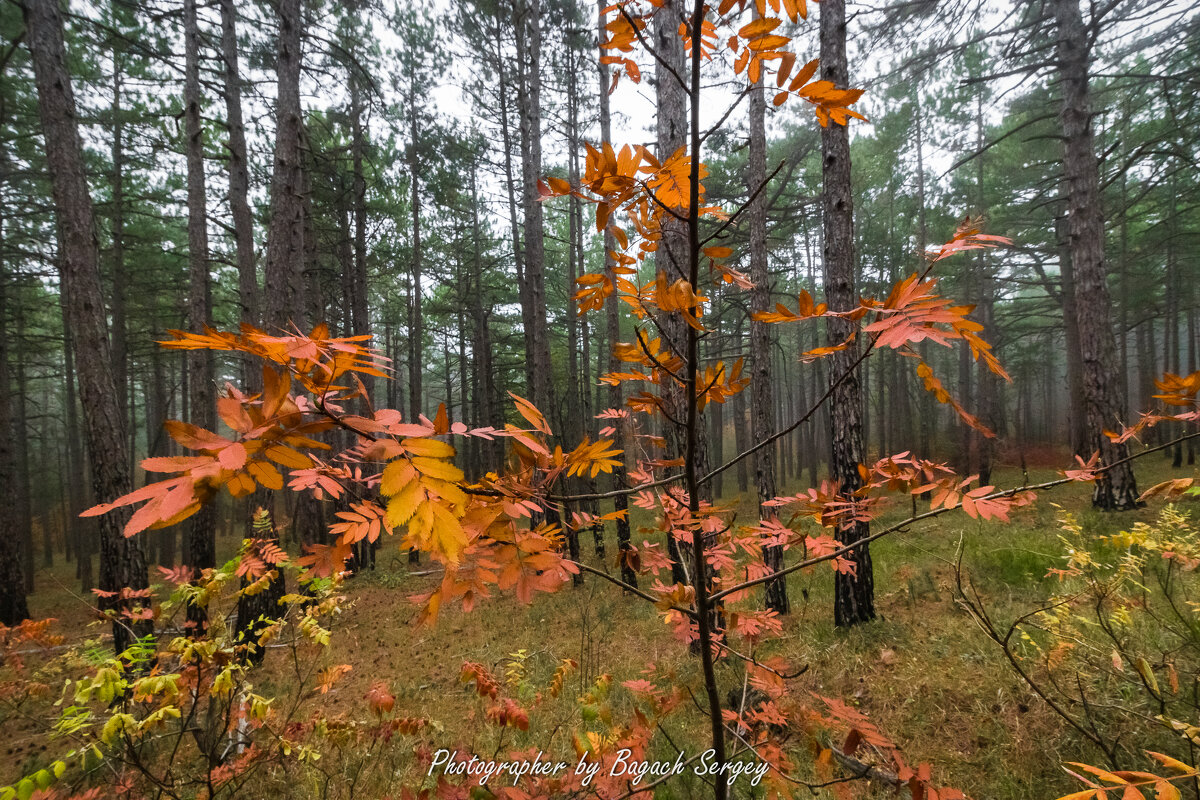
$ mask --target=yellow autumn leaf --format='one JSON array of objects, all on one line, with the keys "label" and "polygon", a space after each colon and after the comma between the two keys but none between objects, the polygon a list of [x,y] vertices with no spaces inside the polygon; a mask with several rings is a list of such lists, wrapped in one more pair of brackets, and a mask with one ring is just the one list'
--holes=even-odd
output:
[{"label": "yellow autumn leaf", "polygon": [[426,494],[419,481],[411,481],[389,499],[386,510],[386,521],[391,527],[395,528],[408,522],[413,516],[418,506],[425,498]]},{"label": "yellow autumn leaf", "polygon": [[421,481],[421,486],[429,492],[439,497],[458,510],[464,509],[468,501],[467,494],[461,489],[457,483],[427,477]]},{"label": "yellow autumn leaf", "polygon": [[415,468],[406,459],[398,459],[390,462],[384,469],[381,480],[380,491],[385,497],[395,495],[407,486],[415,482],[418,476]]},{"label": "yellow autumn leaf", "polygon": [[425,438],[407,438],[402,441],[404,449],[413,456],[419,456],[435,458],[452,458],[455,454],[455,448],[450,444],[440,440]]},{"label": "yellow autumn leaf", "polygon": [[413,466],[423,474],[430,477],[445,481],[454,482],[464,480],[464,473],[452,463],[438,459],[416,456],[411,459]]},{"label": "yellow autumn leaf", "polygon": [[308,456],[286,445],[274,444],[265,448],[264,455],[268,458],[285,467],[292,469],[307,469],[312,467],[313,463]]},{"label": "yellow autumn leaf", "polygon": [[1181,800],[1181,795],[1178,789],[1174,785],[1169,782],[1164,780],[1155,783],[1156,800]]},{"label": "yellow autumn leaf", "polygon": [[458,564],[460,556],[467,544],[467,536],[458,519],[440,504],[431,503],[434,518],[434,522],[431,532],[436,552],[440,552],[450,564]]}]

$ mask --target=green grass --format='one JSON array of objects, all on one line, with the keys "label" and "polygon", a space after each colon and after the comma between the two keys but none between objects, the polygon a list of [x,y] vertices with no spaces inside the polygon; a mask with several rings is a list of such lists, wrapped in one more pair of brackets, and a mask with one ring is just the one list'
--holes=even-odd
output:
[{"label": "green grass", "polygon": [[[1089,486],[1067,486],[1043,496],[1033,508],[1019,510],[1009,524],[977,522],[955,512],[873,543],[878,621],[843,631],[832,626],[832,571],[824,565],[788,578],[793,613],[786,619],[783,637],[760,647],[760,657],[779,656],[811,668],[791,686],[798,697],[813,692],[851,702],[900,745],[910,763],[931,762],[937,782],[962,788],[972,796],[1012,800],[1056,797],[1077,788],[1058,766],[1065,760],[1095,760],[1095,755],[1009,671],[998,650],[955,602],[955,565],[961,551],[962,568],[997,620],[1006,622],[1055,590],[1046,570],[1062,564],[1053,502],[1075,511],[1090,534],[1110,533],[1152,516],[1154,509],[1107,516],[1088,509]],[[434,627],[414,628],[417,609],[407,596],[433,588],[439,576],[409,574],[407,562],[381,549],[380,568],[347,583],[353,605],[336,627],[331,663],[349,663],[354,670],[322,700],[329,714],[363,714],[365,690],[377,679],[389,683],[400,712],[432,720],[427,744],[481,753],[554,744],[568,750],[576,699],[604,672],[617,678],[611,701],[615,718],[632,711],[632,700],[618,683],[638,677],[648,662],[677,672],[680,685],[696,681],[698,664],[673,638],[654,609],[595,577],[524,606],[499,595],[468,614],[448,608]],[[564,657],[580,662],[562,697],[535,715],[532,731],[501,736],[481,723],[482,703],[458,680],[462,661],[479,661],[502,672],[506,659],[521,648],[527,651],[526,674],[529,687],[542,688]],[[87,628],[86,604],[66,591],[75,583],[63,565],[38,575],[39,590],[30,598],[33,614],[57,616],[74,637],[95,636],[104,629]],[[694,713],[671,720],[667,732],[693,752],[705,746],[702,720]],[[1171,473],[1164,463],[1153,457],[1139,466],[1139,480],[1144,488]],[[699,786],[678,779],[660,789],[659,798],[686,798],[704,794]],[[13,768],[30,760],[28,749],[43,744],[34,733],[21,734],[20,751],[9,754]],[[269,663],[258,685],[262,691],[283,690],[283,674]],[[742,684],[735,664],[721,665],[722,694]],[[737,505],[740,523],[754,518],[753,501],[743,497]],[[413,782],[423,774],[414,757],[399,756]],[[996,474],[996,485],[1011,486],[1022,477],[1014,470]],[[891,524],[905,517],[908,505],[904,501],[878,524]],[[654,757],[674,757],[664,738],[655,744]],[[636,543],[647,537],[635,529],[650,522],[639,511],[634,517]],[[810,756],[799,745],[794,758],[803,773]],[[590,537],[583,537],[585,559],[595,564]],[[1035,480],[1055,477],[1046,472],[1030,476]]]}]

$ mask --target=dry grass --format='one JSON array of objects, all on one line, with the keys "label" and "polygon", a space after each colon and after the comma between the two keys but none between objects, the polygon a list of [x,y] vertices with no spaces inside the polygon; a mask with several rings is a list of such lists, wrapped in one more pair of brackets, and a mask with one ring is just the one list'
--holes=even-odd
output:
[{"label": "dry grass", "polygon": [[[979,523],[954,514],[873,545],[879,621],[844,632],[831,625],[831,573],[826,569],[793,576],[788,586],[794,605],[783,638],[762,648],[763,655],[780,655],[811,668],[792,687],[797,693],[815,692],[851,702],[901,745],[911,763],[932,762],[938,782],[960,787],[976,798],[1050,798],[1073,790],[1059,763],[1095,757],[1003,664],[999,653],[954,601],[954,559],[961,542],[964,565],[998,620],[1009,619],[1047,595],[1046,568],[1058,562],[1053,501],[1081,511],[1087,507],[1088,487],[1064,487],[1006,525]],[[353,669],[322,701],[328,714],[363,715],[367,688],[379,679],[391,686],[400,712],[432,720],[424,744],[486,754],[502,748],[569,748],[569,724],[576,711],[574,700],[604,671],[621,680],[637,677],[648,661],[677,669],[682,683],[694,679],[697,666],[649,607],[595,578],[524,607],[509,597],[495,597],[470,614],[448,609],[434,627],[413,627],[417,609],[406,597],[432,587],[437,575],[410,576],[407,562],[382,549],[379,570],[348,582],[352,606],[336,627],[331,663],[349,663]],[[530,731],[500,738],[480,723],[482,706],[459,680],[461,663],[474,660],[501,670],[510,653],[527,650],[528,683],[542,687],[562,658],[574,658],[582,666],[559,701],[546,703]],[[30,610],[37,616],[57,616],[71,640],[100,635],[104,628],[89,628],[86,602],[67,591],[75,582],[65,565],[40,571]],[[42,759],[46,742],[37,717],[5,720],[3,781]],[[1136,512],[1113,518],[1085,512],[1085,521],[1097,530],[1128,526],[1151,512]],[[668,730],[692,750],[704,740],[699,716]],[[286,672],[269,661],[256,687],[263,692],[282,691]],[[1167,468],[1154,458],[1139,471],[1145,485],[1165,477]],[[693,788],[681,783],[661,790],[661,797],[687,797]],[[400,759],[412,780],[424,774],[414,755]],[[1007,471],[995,476],[998,485],[1012,485],[1020,473]],[[620,688],[612,700],[619,710],[631,702]],[[721,679],[734,687],[737,671],[724,666]],[[752,518],[752,508],[743,500],[738,519]]]}]

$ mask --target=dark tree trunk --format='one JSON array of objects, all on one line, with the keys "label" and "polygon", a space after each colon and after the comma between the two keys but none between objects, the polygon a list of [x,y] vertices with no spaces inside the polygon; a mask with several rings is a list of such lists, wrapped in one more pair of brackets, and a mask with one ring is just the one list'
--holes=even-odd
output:
[{"label": "dark tree trunk", "polygon": [[[132,429],[129,401],[127,312],[126,303],[129,283],[125,259],[124,136],[124,118],[122,110],[122,56],[117,48],[112,55],[114,63],[113,81],[111,158],[112,162],[111,185],[112,263],[111,337],[114,379],[118,397],[118,405],[127,429]],[[133,448],[127,450],[132,459]],[[134,466],[131,459],[130,470]]]},{"label": "dark tree trunk", "polygon": [[[23,5],[26,28],[26,41],[31,53],[37,87],[39,109],[56,212],[62,256],[60,266],[70,334],[78,361],[78,377],[95,494],[100,501],[110,501],[132,490],[123,416],[120,411],[117,388],[109,366],[112,362],[99,275],[99,251],[91,199],[85,177],[84,161],[70,76],[67,72],[61,13],[56,0],[30,0]],[[140,591],[149,587],[146,566],[139,539],[125,537],[121,531],[131,512],[120,508],[100,518],[100,589],[116,593],[125,587]],[[152,621],[131,621],[117,618],[112,625],[116,652],[124,652],[134,638],[152,634]],[[111,609],[115,604],[110,600],[103,603]]]},{"label": "dark tree trunk", "polygon": [[[222,55],[226,117],[228,132],[228,197],[233,221],[239,293],[240,319],[243,323],[259,325],[258,285],[254,251],[253,220],[248,200],[249,185],[246,142],[241,99],[241,86],[234,0],[218,0],[222,25]],[[257,366],[247,360],[246,386],[257,386],[258,376]]]},{"label": "dark tree trunk", "polygon": [[[353,324],[351,330],[355,336],[368,335],[372,333],[368,304],[368,278],[366,232],[367,220],[366,177],[364,173],[364,161],[366,145],[363,122],[364,110],[361,81],[356,68],[351,68],[349,79],[351,98],[351,147],[353,178],[352,186],[354,219],[353,264],[350,304]],[[373,403],[375,377],[370,375],[361,375],[362,380],[369,400]]]},{"label": "dark tree trunk", "polygon": [[423,352],[422,281],[422,254],[419,160],[419,140],[418,111],[415,94],[415,76],[410,75],[409,112],[410,116],[408,162],[410,174],[412,235],[411,289],[409,314],[409,418],[416,421],[423,410],[423,381],[424,359]]},{"label": "dark tree trunk", "polygon": [[[984,359],[976,361],[977,408],[980,421],[999,436],[1001,425],[1000,385],[997,377],[988,367]],[[983,334],[987,341],[996,343],[995,314],[995,278],[987,253],[982,250],[977,253],[977,319],[984,327]],[[977,214],[983,215],[986,203],[984,195],[984,164],[985,136],[982,109],[982,92],[976,94],[976,147],[979,154],[976,158],[976,204]],[[977,466],[980,485],[989,485],[991,481],[995,437],[990,437],[975,431]]]},{"label": "dark tree trunk", "polygon": [[[622,579],[626,583],[636,587],[638,582],[637,574],[629,560],[631,544],[631,532],[628,516],[628,497],[622,494],[614,497],[614,510],[623,513],[616,521],[617,547]],[[620,371],[621,365],[615,354],[614,347],[620,340],[620,314],[618,297],[615,292],[606,299],[605,316],[608,346],[607,368],[609,372]],[[611,115],[608,91],[609,77],[608,64],[599,63],[599,84],[601,140],[607,143],[611,138]],[[605,275],[610,282],[615,282],[614,262],[610,254],[618,248],[616,238],[610,225],[604,230]],[[626,469],[627,455],[623,453],[619,465],[613,470],[613,489],[625,489],[628,483]],[[609,383],[606,403],[613,409],[621,409],[624,403],[620,383]],[[612,421],[614,429],[613,447],[622,451],[626,449],[624,421],[617,419]],[[605,34],[607,0],[598,0],[598,30],[602,40]]]},{"label": "dark tree trunk", "polygon": [[[196,0],[184,0],[185,70],[184,97],[184,118],[187,176],[189,265],[188,328],[198,334],[212,324],[208,252],[206,201],[199,64],[200,60],[200,38]],[[207,430],[213,430],[216,426],[213,359],[212,350],[188,350],[188,361],[191,423]],[[216,505],[206,502],[188,522],[188,564],[196,574],[215,566]],[[188,620],[199,627],[206,624],[207,616],[203,607],[188,605]]]},{"label": "dark tree trunk", "polygon": [[75,368],[74,349],[68,325],[68,310],[69,302],[67,286],[60,286],[60,310],[63,327],[64,399],[66,424],[65,435],[67,455],[68,507],[70,512],[68,520],[69,536],[75,541],[76,577],[80,582],[81,591],[87,593],[94,587],[92,556],[96,549],[98,537],[95,518],[82,518],[78,516],[85,509],[84,488],[86,479],[78,405],[76,399],[77,378]]},{"label": "dark tree trunk", "polygon": [[[532,307],[528,295],[525,267],[525,257],[517,208],[516,193],[516,181],[512,160],[513,145],[508,106],[509,86],[505,71],[506,57],[503,50],[500,16],[496,15],[494,28],[495,54],[495,64],[497,71],[497,90],[504,161],[504,173],[514,266],[516,272],[518,293],[521,310],[526,352],[530,352],[529,332],[533,329]],[[535,363],[527,357],[524,364],[527,392],[531,392],[534,384]],[[519,87],[522,81],[518,75],[517,82]]]},{"label": "dark tree trunk", "polygon": [[1126,445],[1113,443],[1104,431],[1121,429],[1125,414],[1116,377],[1116,350],[1110,319],[1110,300],[1106,282],[1104,250],[1104,230],[1099,191],[1099,169],[1094,147],[1089,94],[1087,31],[1083,23],[1078,0],[1055,0],[1054,12],[1058,30],[1058,66],[1063,105],[1061,118],[1064,147],[1064,175],[1068,208],[1068,240],[1073,268],[1087,426],[1087,450],[1099,450],[1101,463],[1115,466],[1100,474],[1095,482],[1092,505],[1103,510],[1129,509],[1138,506],[1138,492],[1131,464],[1125,460],[1129,454]]},{"label": "dark tree trunk", "polygon": [[[163,367],[163,354],[160,348],[155,347],[150,352],[152,384],[147,399],[147,452],[152,456],[158,457],[170,455],[171,441],[164,431],[164,424],[169,417],[167,377]],[[169,568],[176,566],[177,532],[174,528],[166,528],[156,532],[158,540],[158,563]],[[161,325],[156,323],[155,330],[161,330]]]},{"label": "dark tree trunk", "polygon": [[[771,309],[767,243],[766,160],[765,112],[766,108],[763,80],[761,74],[749,96],[750,130],[748,168],[748,195],[758,194],[747,210],[750,229],[750,280],[755,284],[751,292],[751,312],[764,312]],[[772,409],[771,342],[769,323],[751,318],[751,435],[755,445],[768,440],[775,431]],[[761,519],[773,518],[775,514],[765,503],[776,497],[776,447],[772,444],[757,451],[754,456],[755,478]],[[784,614],[790,611],[785,578],[778,578],[766,584],[765,602],[768,609]],[[767,568],[776,573],[783,567],[783,549],[781,545],[763,547],[763,559]]]},{"label": "dark tree trunk", "polygon": [[524,0],[518,3],[519,13],[516,21],[518,37],[518,55],[523,61],[522,79],[518,94],[522,148],[523,223],[526,296],[531,327],[525,332],[527,356],[534,368],[532,372],[531,401],[545,414],[550,414],[552,377],[545,290],[544,214],[538,191],[538,182],[542,173],[541,130],[541,19],[540,0]]},{"label": "dark tree trunk", "polygon": [[29,437],[31,432],[27,412],[27,385],[24,355],[27,351],[25,329],[25,311],[22,298],[18,297],[16,304],[16,328],[14,340],[17,356],[14,361],[15,381],[9,401],[12,417],[12,429],[16,434],[13,443],[13,453],[15,481],[11,510],[17,521],[17,529],[20,533],[21,547],[26,592],[31,594],[35,589],[35,577],[36,569],[33,531],[32,493],[29,452]]},{"label": "dark tree trunk", "polygon": [[[681,11],[678,0],[670,0],[653,17],[654,44],[660,58],[655,64],[656,128],[658,158],[664,162],[687,144],[687,91],[677,78],[687,72],[684,45],[678,34]],[[666,273],[669,282],[679,279],[687,280],[689,260],[686,223],[665,214],[661,223],[661,238],[655,254],[655,270]],[[683,389],[675,379],[666,377],[663,398],[671,419],[664,418],[663,431],[666,444],[666,459],[678,459],[684,456],[686,432],[681,424],[686,412],[686,401]],[[673,313],[660,316],[661,330],[668,349],[683,358],[686,324]],[[674,583],[686,583],[688,577],[677,540],[672,536],[667,539]],[[663,61],[672,66],[673,72],[665,67]]]},{"label": "dark tree trunk", "polygon": [[[831,311],[846,311],[856,307],[855,269],[849,128],[831,123],[821,131],[823,159],[824,279],[827,302]],[[850,494],[862,486],[858,466],[863,461],[862,398],[858,376],[852,369],[861,348],[857,341],[828,358],[831,382],[837,383],[830,399],[831,474],[843,493]],[[835,577],[834,619],[837,626],[848,626],[868,621],[875,618],[873,568],[867,544],[850,551],[847,558],[856,567],[853,574],[838,572]],[[821,78],[843,88],[848,85],[845,8],[844,0],[824,0],[820,5],[820,42]],[[839,526],[836,537],[841,544],[852,544],[869,535],[868,523],[850,521]],[[842,318],[827,319],[828,345],[844,342],[855,329],[854,324]]]},{"label": "dark tree trunk", "polygon": [[[13,626],[29,618],[26,595],[23,537],[19,528],[20,522],[16,514],[0,514],[0,625]],[[3,396],[0,400],[0,489],[6,509],[11,509],[15,506],[17,487],[17,466],[14,459],[13,442],[25,433],[14,428],[12,419],[11,406],[14,401],[10,386],[9,363],[9,339],[7,330],[0,329],[0,392]],[[0,270],[0,326],[7,316],[8,278],[6,270]],[[3,252],[3,220],[0,216],[0,253]]]},{"label": "dark tree trunk", "polygon": [[[299,91],[303,10],[301,0],[280,0],[278,7],[279,28],[276,59],[277,94],[274,163],[271,188],[271,207],[264,275],[263,322],[269,329],[286,330],[292,324],[303,325],[308,255],[306,246],[305,173],[302,155],[303,115]],[[279,601],[287,589],[281,575],[259,593],[239,597],[237,616],[239,633],[245,641],[253,642],[261,622],[276,619]],[[255,492],[252,505],[260,505],[271,513],[272,535],[261,543],[250,529],[251,548],[255,548],[266,542],[276,543],[274,500],[269,491]],[[255,648],[251,657],[261,661],[263,651]]]},{"label": "dark tree trunk", "polygon": [[[581,414],[581,400],[579,374],[579,325],[577,304],[574,298],[576,287],[575,282],[583,266],[581,228],[581,200],[571,195],[568,199],[568,230],[569,236],[567,280],[565,290],[567,301],[567,394],[565,406],[566,415],[564,432],[568,445],[572,446],[581,439],[586,427]],[[569,32],[564,47],[567,52],[567,117],[568,179],[573,186],[579,182],[579,130],[577,65],[577,52],[572,48]]]},{"label": "dark tree trunk", "polygon": [[[478,159],[472,157],[470,176],[472,240],[473,245],[472,274],[474,291],[472,295],[472,309],[475,358],[473,363],[478,379],[478,388],[473,397],[476,409],[476,424],[481,426],[494,424],[497,419],[495,404],[496,389],[492,352],[491,333],[487,319],[489,308],[485,307],[483,277],[483,246],[479,215],[479,206],[477,182]],[[480,442],[484,456],[481,460],[483,471],[498,469],[501,455],[495,442]]]},{"label": "dark tree trunk", "polygon": [[291,323],[301,324],[304,315],[305,259],[304,169],[301,149],[303,122],[299,85],[301,68],[302,0],[280,0],[278,7],[279,32],[276,64],[277,78],[276,125],[273,175],[271,187],[271,208],[265,267],[264,323],[277,329],[287,329]]},{"label": "dark tree trunk", "polygon": [[1072,252],[1068,242],[1066,212],[1056,220],[1056,233],[1059,243],[1059,256],[1061,279],[1061,301],[1063,312],[1067,390],[1067,439],[1072,453],[1086,459],[1091,451],[1087,444],[1086,421],[1086,407],[1083,384],[1083,371]]}]

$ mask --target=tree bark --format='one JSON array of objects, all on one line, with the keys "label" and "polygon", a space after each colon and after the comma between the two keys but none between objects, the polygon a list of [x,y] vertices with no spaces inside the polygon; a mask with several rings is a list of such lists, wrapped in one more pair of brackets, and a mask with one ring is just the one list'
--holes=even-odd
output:
[{"label": "tree bark", "polygon": [[[188,328],[198,334],[211,325],[211,296],[208,259],[207,220],[199,64],[200,60],[200,37],[196,0],[184,0],[185,74],[184,91],[185,143],[187,183],[189,264]],[[191,423],[207,430],[215,430],[216,424],[213,355],[210,350],[188,350],[188,361]],[[188,565],[196,575],[215,566],[216,505],[206,502],[188,522]],[[203,606],[188,605],[188,620],[198,626],[206,625],[207,615]]]},{"label": "tree bark", "polygon": [[[253,218],[248,199],[249,184],[246,141],[241,99],[241,86],[234,0],[218,0],[222,25],[222,55],[226,120],[228,132],[228,195],[234,230],[238,276],[240,319],[244,324],[259,325],[258,285],[254,251]],[[247,360],[246,386],[256,386],[259,379],[257,365]]]},{"label": "tree bark", "polygon": [[[87,183],[71,79],[66,67],[62,17],[56,0],[29,0],[23,5],[27,44],[31,53],[62,254],[60,268],[70,333],[78,360],[79,385],[95,495],[102,501],[112,500],[132,490],[124,422],[118,402],[117,388],[109,366],[112,362],[99,275],[99,249],[95,231],[94,213]],[[129,509],[118,509],[100,518],[100,589],[116,593],[125,587],[138,591],[148,588],[146,565],[139,539],[125,537],[121,531],[130,515]],[[119,617],[112,622],[116,652],[124,652],[134,638],[153,633],[150,620],[126,620]],[[121,609],[112,597],[101,602],[105,607]]]},{"label": "tree bark", "polygon": [[[533,329],[532,307],[529,300],[525,269],[525,256],[521,238],[521,228],[517,210],[516,191],[516,181],[512,160],[513,145],[508,108],[508,84],[505,68],[506,58],[503,51],[501,20],[497,13],[493,30],[495,45],[495,64],[497,71],[497,90],[504,161],[504,174],[515,270],[525,341],[526,353],[530,351],[529,331]],[[535,366],[532,359],[526,357],[524,369],[527,391],[533,386]],[[524,41],[523,33],[518,35],[518,42]],[[518,93],[522,81],[518,75]]]},{"label": "tree bark", "polygon": [[[761,73],[749,96],[749,120],[748,195],[755,198],[747,210],[750,232],[750,279],[754,285],[751,291],[751,312],[764,312],[771,309],[767,245],[766,156],[765,116],[766,104],[763,78]],[[751,437],[756,444],[771,439],[775,429],[772,410],[771,339],[769,323],[751,318]],[[772,444],[757,451],[754,456],[755,478],[761,519],[775,518],[775,514],[770,507],[763,504],[777,497],[775,469],[777,448]],[[765,589],[765,602],[768,609],[785,615],[790,609],[785,578],[778,578],[767,583]],[[775,573],[783,567],[783,549],[781,544],[763,547],[764,564]],[[756,9],[754,19],[761,18]]]},{"label": "tree bark", "polygon": [[[128,277],[125,261],[124,168],[124,121],[121,104],[122,96],[122,57],[116,47],[112,55],[113,61],[112,139],[110,151],[112,163],[111,182],[112,277],[111,314],[112,319],[111,334],[114,380],[118,396],[118,406],[128,428],[132,426],[129,403],[127,311]],[[132,447],[128,452],[132,455]]]},{"label": "tree bark", "polygon": [[[352,314],[352,331],[355,336],[371,335],[372,331],[368,303],[368,274],[366,237],[367,215],[367,184],[364,169],[366,138],[363,121],[364,111],[362,80],[355,67],[351,67],[348,78],[351,96],[351,147],[353,178],[352,186],[354,219],[353,262],[350,305]],[[366,390],[367,397],[373,402],[375,379],[372,375],[362,375],[361,379]]]},{"label": "tree bark", "polygon": [[527,356],[534,368],[532,372],[531,400],[543,413],[550,414],[552,375],[545,291],[544,216],[537,185],[542,173],[541,128],[541,18],[540,0],[519,0],[519,12],[517,20],[518,55],[524,58],[521,86],[518,96],[522,145],[523,222],[526,299],[529,305],[531,329],[526,331]]},{"label": "tree bark", "polygon": [[303,25],[301,0],[280,0],[278,7],[279,30],[276,62],[277,82],[276,123],[274,165],[271,188],[271,210],[265,267],[264,323],[275,328],[284,329],[291,323],[302,324],[304,315],[305,259],[304,169],[301,150],[303,121],[299,86],[301,66],[301,41]]},{"label": "tree bark", "polygon": [[408,160],[411,194],[412,246],[411,278],[412,283],[409,312],[409,420],[417,420],[423,409],[423,374],[424,368],[423,341],[424,333],[422,311],[422,259],[419,151],[418,107],[415,95],[415,76],[410,74],[409,114],[410,120]]},{"label": "tree bark", "polygon": [[[568,199],[568,231],[569,237],[566,291],[567,303],[567,394],[565,406],[566,415],[564,431],[567,443],[573,446],[584,435],[585,425],[581,413],[578,307],[574,297],[576,289],[575,280],[583,270],[581,199],[571,195]],[[571,33],[566,33],[567,40],[564,44],[567,54],[567,124],[568,180],[573,185],[578,185],[579,177],[579,96],[577,76],[577,55],[571,43]]]},{"label": "tree bark", "polygon": [[[271,207],[264,275],[263,322],[269,329],[286,330],[292,324],[299,326],[304,324],[304,301],[308,255],[306,246],[305,173],[302,156],[303,120],[299,88],[301,65],[301,42],[304,23],[301,0],[280,0],[278,7],[279,27],[276,60],[277,95],[274,164],[271,188]],[[278,612],[278,601],[286,591],[285,583],[281,575],[259,593],[239,597],[237,616],[239,632],[244,641],[255,642],[259,620],[274,620]],[[269,491],[255,492],[254,502],[262,505],[271,513],[272,535],[263,542],[276,543],[274,501]],[[261,660],[264,651],[259,647],[251,651],[252,659]],[[259,547],[260,541],[251,527],[251,547]]]},{"label": "tree bark", "polygon": [[[668,0],[653,17],[654,45],[659,57],[655,62],[656,128],[658,159],[664,162],[687,144],[687,91],[678,78],[686,73],[686,61],[683,42],[677,32],[682,15],[679,0]],[[686,223],[665,214],[660,225],[661,236],[655,255],[655,269],[666,273],[669,282],[688,277],[688,248]],[[666,444],[666,459],[678,459],[684,456],[686,432],[681,424],[688,407],[683,388],[675,379],[668,376],[664,380],[663,400],[670,417],[679,422],[664,418],[663,431]],[[660,328],[667,345],[663,349],[683,358],[686,324],[674,314],[665,314],[660,317]],[[677,583],[686,583],[688,576],[684,567],[678,542],[671,535],[668,539],[668,549],[672,564],[672,580]]]},{"label": "tree bark", "polygon": [[21,541],[26,593],[32,593],[35,589],[35,577],[36,569],[33,531],[32,491],[28,440],[30,432],[27,410],[27,385],[24,355],[27,351],[25,329],[25,310],[22,299],[18,296],[16,304],[16,328],[14,340],[17,356],[13,365],[15,381],[9,401],[12,417],[12,430],[17,433],[13,441],[13,451],[15,482],[11,512],[16,518]]},{"label": "tree bark", "polygon": [[[10,627],[30,618],[27,604],[23,544],[20,522],[15,513],[0,514],[0,623]],[[0,330],[0,392],[4,393],[0,401],[0,489],[6,509],[12,509],[16,503],[17,481],[16,466],[12,445],[16,437],[24,435],[23,431],[15,431],[12,420],[11,405],[15,399],[10,389],[9,360],[9,338],[6,330]],[[0,270],[0,323],[7,318],[8,280],[7,270]],[[4,220],[0,215],[0,254],[3,254]]]},{"label": "tree bark", "polygon": [[1104,431],[1121,429],[1124,419],[1124,408],[1115,374],[1116,350],[1110,319],[1110,300],[1106,282],[1103,217],[1100,205],[1099,174],[1091,121],[1088,68],[1088,33],[1084,26],[1078,0],[1054,0],[1054,12],[1058,32],[1057,57],[1062,97],[1062,129],[1064,145],[1064,180],[1066,185],[1068,242],[1073,266],[1087,428],[1087,450],[1099,450],[1101,463],[1117,465],[1099,474],[1094,484],[1093,505],[1103,510],[1129,509],[1138,506],[1138,490],[1130,462],[1118,463],[1129,455],[1126,445],[1113,443]]},{"label": "tree bark", "polygon": [[[826,298],[830,311],[848,311],[857,305],[854,268],[853,214],[849,136],[848,127],[831,123],[822,129],[823,225],[823,261]],[[830,382],[836,383],[830,399],[831,474],[843,493],[848,496],[862,486],[858,468],[863,459],[862,400],[858,375],[851,369],[859,355],[860,344],[856,341],[829,357]],[[875,619],[873,569],[868,545],[861,545],[848,553],[847,558],[854,566],[854,573],[836,573],[834,616],[836,626],[848,626]],[[844,0],[825,0],[819,5],[821,77],[842,89],[848,85],[845,8]],[[869,535],[869,524],[851,520],[838,527],[837,538],[842,545],[852,544]],[[827,340],[830,345],[843,343],[855,330],[855,324],[840,318],[827,319]]]},{"label": "tree bark", "polygon": [[[638,583],[637,573],[629,559],[631,552],[631,532],[628,516],[628,497],[622,493],[614,498],[614,511],[625,513],[616,519],[617,548],[622,580],[635,588]],[[607,362],[609,372],[620,372],[621,364],[615,353],[615,347],[620,341],[620,317],[619,300],[615,292],[606,299],[605,318],[609,356]],[[601,141],[611,141],[611,115],[609,95],[609,69],[607,64],[601,62],[598,67],[599,77],[600,124]],[[624,420],[614,419],[613,447],[622,451],[620,463],[613,471],[613,489],[624,489],[628,484],[626,467],[627,461]],[[611,254],[617,250],[617,242],[611,226],[606,226],[604,233],[604,265],[606,278],[615,284],[614,261]],[[608,384],[607,405],[613,409],[621,409],[624,403],[620,383]],[[605,34],[607,0],[598,0],[598,35],[603,41]]]}]

